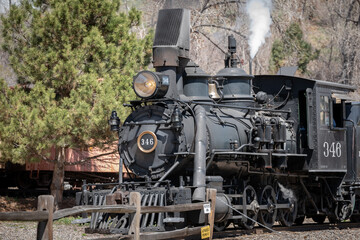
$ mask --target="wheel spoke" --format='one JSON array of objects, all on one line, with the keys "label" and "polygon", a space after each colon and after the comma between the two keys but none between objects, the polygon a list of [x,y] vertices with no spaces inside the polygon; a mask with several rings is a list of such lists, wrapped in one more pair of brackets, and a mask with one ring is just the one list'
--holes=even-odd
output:
[{"label": "wheel spoke", "polygon": [[[243,195],[244,195],[240,202],[240,205],[242,205],[244,200],[247,207],[250,206],[254,209],[248,210],[246,211],[246,215],[250,218],[256,220],[257,218],[258,210],[258,206],[257,195],[255,190],[251,185],[247,185],[243,191]],[[255,222],[251,220],[246,218],[245,220],[241,219],[237,220],[238,221],[234,222],[243,228],[248,229],[252,229],[254,226]]]},{"label": "wheel spoke", "polygon": [[276,201],[276,197],[274,189],[269,185],[268,185],[264,187],[259,196],[260,200],[260,204],[263,205],[267,206],[267,210],[260,210],[258,218],[261,223],[267,227],[272,227],[276,219],[277,214],[277,210],[275,207]]},{"label": "wheel spoke", "polygon": [[296,199],[292,198],[284,198],[281,190],[278,186],[276,194],[278,203],[283,203],[293,205],[292,208],[288,209],[279,209],[279,220],[282,225],[288,227],[294,224],[295,221],[297,216],[297,203]]}]

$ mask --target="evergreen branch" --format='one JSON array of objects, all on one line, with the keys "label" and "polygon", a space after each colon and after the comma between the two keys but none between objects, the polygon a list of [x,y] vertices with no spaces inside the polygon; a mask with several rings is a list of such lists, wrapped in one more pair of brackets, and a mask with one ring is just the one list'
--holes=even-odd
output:
[{"label": "evergreen branch", "polygon": [[35,149],[27,145],[25,147],[35,156],[36,156],[43,160],[47,162],[54,163],[57,161],[51,159],[47,157],[41,153],[39,152]]},{"label": "evergreen branch", "polygon": [[27,37],[26,37],[24,32],[20,30],[22,29],[19,28],[13,28],[13,29],[15,32],[16,33],[20,36],[24,38],[22,39],[24,39],[27,44],[28,42],[28,41]]},{"label": "evergreen branch", "polygon": [[55,163],[56,161],[49,158],[42,154],[33,152],[35,154],[41,158],[43,160],[51,163]]}]

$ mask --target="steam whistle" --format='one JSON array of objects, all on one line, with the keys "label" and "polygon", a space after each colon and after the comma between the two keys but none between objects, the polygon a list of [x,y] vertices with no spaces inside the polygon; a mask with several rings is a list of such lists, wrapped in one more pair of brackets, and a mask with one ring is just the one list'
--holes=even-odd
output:
[{"label": "steam whistle", "polygon": [[231,36],[228,36],[228,53],[226,54],[225,61],[225,68],[236,68],[238,64],[238,61],[236,57],[236,40],[233,35],[229,35]]}]

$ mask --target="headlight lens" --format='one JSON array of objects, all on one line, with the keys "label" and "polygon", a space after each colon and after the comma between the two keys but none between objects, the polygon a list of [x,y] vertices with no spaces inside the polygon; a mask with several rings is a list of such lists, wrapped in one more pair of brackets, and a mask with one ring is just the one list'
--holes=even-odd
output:
[{"label": "headlight lens", "polygon": [[157,88],[157,84],[158,80],[156,75],[151,72],[146,71],[142,72],[141,72],[134,78],[133,85],[135,92],[139,97],[144,98],[148,98],[154,95],[155,92]]},{"label": "headlight lens", "polygon": [[169,78],[167,75],[157,74],[153,72],[147,71],[142,71],[135,76],[133,82],[133,87],[135,92],[139,97],[144,98],[149,98],[162,97],[166,94],[169,84]]}]

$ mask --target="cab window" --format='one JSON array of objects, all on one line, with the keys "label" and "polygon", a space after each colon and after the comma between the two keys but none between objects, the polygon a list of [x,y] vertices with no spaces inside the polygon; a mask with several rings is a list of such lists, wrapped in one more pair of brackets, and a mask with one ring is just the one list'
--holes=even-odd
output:
[{"label": "cab window", "polygon": [[341,99],[335,98],[337,99],[332,99],[332,127],[335,128],[343,128],[344,126],[343,124],[344,112],[343,110],[345,106],[344,105],[344,101],[341,100]]},{"label": "cab window", "polygon": [[330,114],[329,101],[329,97],[327,96],[320,96],[320,124],[323,126],[330,126]]}]

